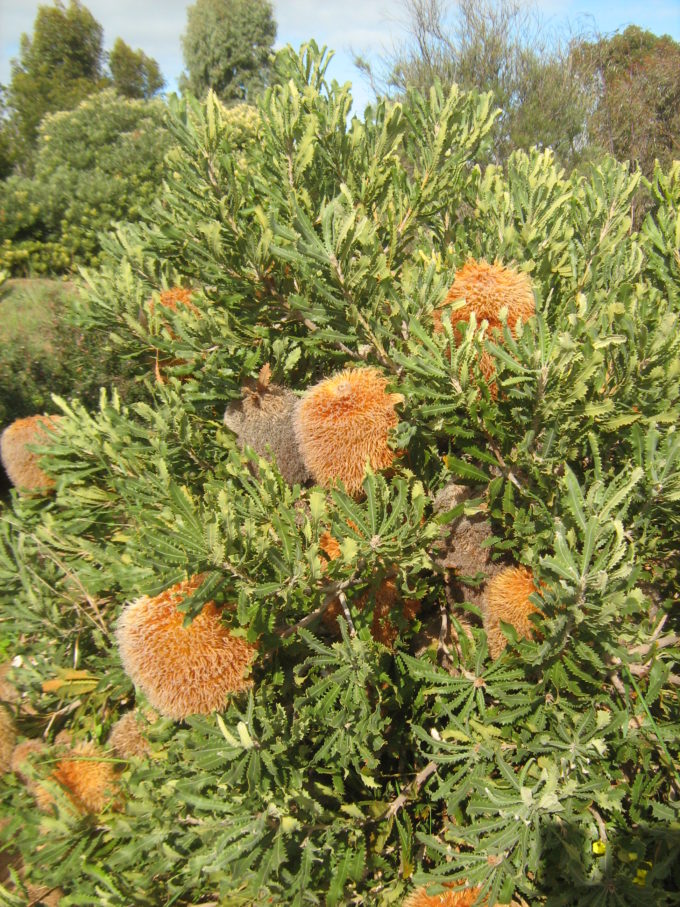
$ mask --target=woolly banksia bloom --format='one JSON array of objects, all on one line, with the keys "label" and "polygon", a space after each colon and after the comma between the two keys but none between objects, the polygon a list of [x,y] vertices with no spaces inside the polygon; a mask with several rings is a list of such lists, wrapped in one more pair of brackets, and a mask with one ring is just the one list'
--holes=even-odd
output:
[{"label": "woolly banksia bloom", "polygon": [[483,624],[487,635],[489,650],[492,658],[496,659],[506,647],[507,640],[501,628],[501,622],[511,625],[520,637],[531,637],[534,627],[529,615],[537,612],[537,608],[529,601],[529,596],[537,591],[531,571],[524,567],[510,567],[501,571],[488,581],[482,605]]},{"label": "woolly banksia bloom", "polygon": [[[463,889],[451,887],[439,894],[429,895],[426,887],[420,887],[413,891],[404,901],[402,907],[472,907],[482,890],[478,887]],[[484,907],[488,904],[488,899],[483,902]]]},{"label": "woolly banksia bloom", "polygon": [[224,424],[235,433],[240,447],[249,446],[265,458],[273,456],[282,475],[289,484],[303,483],[309,479],[310,475],[302,459],[295,434],[294,419],[298,398],[292,391],[283,387],[270,383],[270,368],[266,364],[261,370],[257,380],[244,387],[242,399],[229,405],[224,415]]},{"label": "woolly banksia bloom", "polygon": [[[159,299],[159,304],[163,307],[172,311],[177,311],[178,305],[183,305],[195,314],[199,314],[199,310],[192,302],[192,291],[188,289],[179,287],[175,287],[167,290],[161,291]],[[152,298],[148,303],[149,307],[149,311],[153,314],[155,310],[155,304]]]},{"label": "woolly banksia bloom", "polygon": [[387,379],[375,368],[362,368],[345,370],[308,389],[299,402],[295,422],[296,435],[304,462],[317,482],[325,487],[342,480],[349,494],[356,496],[360,494],[367,462],[374,471],[390,467],[395,454],[388,445],[389,432],[399,422],[394,406],[404,400],[402,394],[390,394],[386,392]]},{"label": "woolly banksia bloom", "polygon": [[491,327],[500,326],[500,309],[507,308],[507,322],[513,332],[520,317],[524,323],[535,313],[535,304],[530,278],[524,273],[495,263],[490,265],[484,260],[477,262],[471,258],[455,275],[453,283],[444,302],[434,313],[437,329],[441,331],[441,314],[440,309],[464,299],[464,305],[454,311],[451,317],[454,325],[461,321],[466,322],[474,311],[478,324],[485,319]]},{"label": "woolly banksia bloom", "polygon": [[24,784],[26,788],[35,798],[39,809],[46,811],[52,803],[52,796],[43,786],[39,784],[36,776],[38,771],[36,763],[44,759],[47,749],[43,741],[38,739],[28,739],[23,741],[14,748],[11,758],[10,768]]},{"label": "woolly banksia bloom", "polygon": [[188,626],[183,625],[185,615],[177,607],[200,586],[203,580],[202,576],[195,576],[171,587],[155,597],[144,596],[129,604],[120,615],[116,632],[120,655],[126,672],[147,697],[152,706],[164,715],[174,719],[181,719],[194,714],[207,714],[224,706],[227,696],[251,686],[247,674],[256,649],[244,640],[231,634],[221,621],[220,609],[210,600]]},{"label": "woolly banksia bloom", "polygon": [[56,781],[65,791],[79,812],[95,814],[100,813],[115,797],[118,791],[118,784],[113,764],[102,757],[101,753],[92,742],[83,742],[78,744],[63,758],[59,761],[49,779]]},{"label": "woolly banksia bloom", "polygon": [[46,492],[52,489],[55,483],[52,477],[47,475],[39,466],[39,455],[27,449],[29,445],[44,445],[49,443],[50,432],[55,430],[61,420],[61,416],[31,416],[14,421],[0,434],[0,459],[11,482],[22,491],[31,492]]},{"label": "woolly banksia bloom", "polygon": [[[180,287],[176,287],[161,291],[159,299],[160,306],[176,313],[179,305],[183,306],[196,315],[200,316],[200,310],[192,303],[192,290]],[[185,365],[187,360],[168,358],[161,358],[159,351],[155,352],[155,366],[154,371],[157,382],[161,384],[167,383],[164,370],[169,367]],[[176,339],[176,335],[170,327],[164,320],[163,325],[172,339]],[[148,303],[149,312],[153,314],[155,310],[155,303],[152,298]]]}]

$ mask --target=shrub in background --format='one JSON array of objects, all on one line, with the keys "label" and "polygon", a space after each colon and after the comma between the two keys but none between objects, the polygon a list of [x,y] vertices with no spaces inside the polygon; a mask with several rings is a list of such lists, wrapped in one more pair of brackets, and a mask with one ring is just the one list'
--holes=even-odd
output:
[{"label": "shrub in background", "polygon": [[141,388],[135,388],[132,365],[106,348],[100,336],[95,333],[85,334],[72,318],[71,311],[77,292],[72,284],[48,281],[18,281],[6,282],[0,289],[0,432],[16,419],[54,410],[51,395],[77,396],[94,405],[98,399],[100,386],[125,388],[126,397],[131,399],[139,395]]},{"label": "shrub in background", "polygon": [[161,184],[164,157],[170,145],[170,137],[164,126],[165,106],[162,101],[125,100],[110,89],[88,97],[76,109],[48,115],[41,124],[33,178],[12,176],[0,185],[0,265],[14,274],[53,273],[68,270],[76,263],[95,263],[100,249],[99,232],[111,229],[116,221],[136,221],[156,196]]},{"label": "shrub in background", "polygon": [[[120,810],[107,810],[94,821],[40,814],[15,772],[0,782],[0,809],[30,884],[60,887],[73,902],[118,907],[166,904],[397,905],[473,889],[478,902],[613,907],[673,903],[680,886],[678,599],[680,352],[677,244],[680,167],[654,175],[655,209],[635,232],[630,207],[640,178],[610,159],[583,176],[565,177],[549,153],[514,154],[506,170],[476,165],[495,119],[488,96],[435,89],[349,119],[350,87],[326,81],[327,57],[312,46],[279,57],[286,76],[261,99],[257,141],[237,149],[217,98],[172,104],[172,168],[152,219],[107,236],[101,270],[89,270],[80,317],[148,375],[146,399],[131,402],[106,394],[97,408],[61,401],[62,422],[45,464],[58,479],[54,496],[42,501],[13,494],[0,522],[1,625],[22,699],[16,713],[18,739],[69,733],[101,745],[123,714],[147,707],[147,680],[118,657],[115,626],[133,602],[163,600],[192,576],[203,580],[177,603],[173,627],[188,640],[208,601],[233,638],[256,648],[247,688],[219,697],[213,713],[161,718],[145,729],[152,755],[129,760],[120,777]],[[371,455],[353,417],[325,442],[362,463],[361,493],[294,481],[224,427],[223,412],[268,365],[273,382],[300,398],[348,367],[384,378],[378,399],[401,394],[398,422],[388,412],[381,447],[398,453],[384,472],[364,468]],[[477,587],[487,559],[448,561],[463,594],[451,605],[439,548],[450,522],[460,534],[470,525],[495,566],[524,565],[540,595],[540,611],[516,631],[499,611],[501,650],[492,661]],[[536,310],[519,324],[501,316],[492,335],[442,312],[440,332],[433,316],[468,259],[510,265],[530,278]],[[169,287],[191,286],[196,312],[183,304],[148,315],[147,301]],[[150,349],[174,361],[161,385],[148,374]],[[206,640],[199,622],[186,661],[200,659]],[[152,666],[162,680],[164,647],[149,647]],[[494,394],[479,363],[484,352],[493,360]],[[442,494],[463,480],[471,494]],[[528,582],[518,611],[526,616]]]}]

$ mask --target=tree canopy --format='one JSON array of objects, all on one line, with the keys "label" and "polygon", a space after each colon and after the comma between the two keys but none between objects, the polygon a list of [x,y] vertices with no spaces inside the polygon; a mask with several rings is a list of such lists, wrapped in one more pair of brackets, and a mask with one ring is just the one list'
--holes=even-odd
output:
[{"label": "tree canopy", "polygon": [[531,8],[518,0],[457,0],[452,4],[444,0],[403,0],[406,17],[406,40],[386,55],[378,64],[359,58],[358,65],[369,76],[376,92],[403,97],[408,88],[427,90],[438,79],[446,89],[455,83],[465,90],[492,91],[495,102],[503,111],[494,128],[494,157],[503,162],[513,150],[533,145],[554,150],[564,164],[573,161],[578,155],[589,98],[583,84],[573,78],[570,61],[571,42],[550,34]]},{"label": "tree canopy", "polygon": [[589,74],[598,87],[597,104],[589,124],[590,139],[618,158],[634,161],[647,176],[652,176],[655,158],[667,165],[680,154],[680,44],[667,35],[660,37],[631,25],[623,33],[584,44],[578,50],[576,61],[581,71]]},{"label": "tree canopy", "polygon": [[13,111],[20,139],[29,148],[35,145],[39,123],[46,113],[73,108],[85,97],[102,86],[104,73],[103,29],[88,10],[77,0],[71,0],[67,8],[59,0],[52,6],[39,6],[32,36],[22,34],[19,59],[12,62],[11,79],[8,91],[8,105]]},{"label": "tree canopy", "polygon": [[118,93],[128,98],[147,99],[152,97],[164,87],[165,83],[156,61],[148,56],[140,49],[134,51],[122,38],[118,37],[109,55],[109,66],[111,73],[114,87]]},{"label": "tree canopy", "polygon": [[14,165],[23,173],[32,173],[40,123],[47,114],[73,109],[88,96],[111,85],[123,97],[149,99],[165,85],[157,63],[140,50],[135,51],[118,37],[108,58],[110,77],[106,70],[107,56],[103,44],[103,28],[80,0],[70,0],[68,7],[60,0],[56,0],[53,6],[43,5],[38,8],[32,35],[22,34],[19,58],[12,61],[11,79],[4,98],[4,113],[0,135],[0,175],[6,176]]},{"label": "tree canopy", "polygon": [[269,0],[197,0],[188,10],[187,30],[181,39],[187,73],[181,80],[181,88],[201,98],[210,88],[225,102],[249,101],[265,86],[270,66],[270,56],[277,28]]}]

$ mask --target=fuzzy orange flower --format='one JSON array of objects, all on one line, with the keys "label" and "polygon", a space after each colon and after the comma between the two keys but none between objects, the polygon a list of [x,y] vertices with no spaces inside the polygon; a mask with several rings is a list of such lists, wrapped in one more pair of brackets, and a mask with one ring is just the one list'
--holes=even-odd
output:
[{"label": "fuzzy orange flower", "polygon": [[[172,311],[177,311],[178,304],[183,305],[195,314],[199,314],[199,310],[192,302],[192,291],[188,289],[179,287],[175,287],[167,290],[161,291],[159,301],[161,306]],[[149,302],[149,310],[152,314],[155,310],[155,304],[152,298]]]},{"label": "fuzzy orange flower", "polygon": [[114,798],[119,790],[113,763],[101,758],[102,754],[92,742],[83,742],[75,746],[68,755],[59,761],[50,777],[62,786],[79,812],[95,814],[100,813]]},{"label": "fuzzy orange flower", "polygon": [[176,719],[181,719],[193,714],[206,714],[223,707],[228,694],[242,690],[251,685],[247,672],[257,650],[242,638],[232,635],[222,623],[220,609],[210,600],[188,626],[183,626],[185,615],[177,607],[198,588],[204,579],[200,576],[195,576],[171,587],[155,597],[144,596],[129,604],[120,615],[116,632],[120,654],[125,670],[137,686],[144,692],[152,706],[164,715]]},{"label": "fuzzy orange flower", "polygon": [[[479,895],[481,889],[477,887],[460,890],[458,887],[451,887],[446,891],[439,894],[429,895],[426,887],[420,887],[411,893],[403,903],[403,907],[472,907]],[[483,901],[484,905],[488,905],[488,901]]]},{"label": "fuzzy orange flower", "polygon": [[403,401],[403,395],[386,393],[387,380],[376,368],[363,368],[345,370],[308,389],[299,402],[295,422],[295,429],[300,450],[306,466],[320,485],[329,486],[341,480],[350,494],[358,496],[361,492],[367,462],[376,471],[390,467],[395,455],[388,445],[389,434],[399,421],[394,406]]},{"label": "fuzzy orange flower", "polygon": [[456,272],[453,283],[444,302],[435,312],[436,329],[441,330],[441,309],[463,299],[465,304],[454,311],[451,317],[454,327],[459,321],[467,322],[474,311],[478,324],[485,318],[491,327],[500,326],[500,309],[507,307],[507,321],[514,334],[519,317],[525,323],[535,312],[535,304],[531,282],[527,274],[495,263],[490,265],[484,259],[478,262],[470,258],[463,267]]},{"label": "fuzzy orange flower", "polygon": [[487,635],[489,650],[492,658],[496,659],[506,647],[507,640],[501,629],[501,622],[511,624],[520,637],[531,637],[534,627],[529,615],[537,612],[537,608],[529,601],[529,596],[537,591],[531,571],[524,567],[510,567],[501,571],[489,580],[486,586],[482,607],[483,624]]},{"label": "fuzzy orange flower", "polygon": [[[514,335],[519,317],[524,323],[535,313],[535,303],[530,279],[526,274],[496,263],[489,265],[484,259],[478,262],[470,258],[463,267],[456,272],[453,283],[444,301],[433,313],[435,332],[442,332],[442,309],[464,299],[464,305],[450,314],[456,342],[460,342],[461,334],[457,327],[458,322],[467,322],[474,311],[478,324],[486,318],[490,328],[502,328],[499,312],[503,307],[507,308],[507,322]],[[493,398],[497,395],[496,385],[491,380],[495,372],[495,360],[488,351],[483,350],[479,362],[480,369],[490,388]]]},{"label": "fuzzy orange flower", "polygon": [[45,473],[39,466],[39,455],[29,450],[28,445],[45,445],[49,442],[50,434],[57,428],[62,416],[41,416],[35,415],[16,420],[5,429],[0,436],[0,459],[11,482],[22,491],[44,493],[54,488],[55,482],[53,478]]},{"label": "fuzzy orange flower", "polygon": [[[200,310],[192,303],[192,290],[180,287],[175,287],[167,290],[161,291],[159,301],[160,305],[164,308],[174,312],[178,311],[178,305],[182,305],[196,315],[200,316]],[[164,369],[175,366],[180,366],[186,364],[186,360],[169,358],[161,358],[157,350],[155,356],[155,376],[158,383],[165,384],[166,380]],[[166,321],[164,327],[172,339],[176,339],[176,335]],[[148,303],[149,312],[153,314],[155,310],[155,304],[152,298]]]}]

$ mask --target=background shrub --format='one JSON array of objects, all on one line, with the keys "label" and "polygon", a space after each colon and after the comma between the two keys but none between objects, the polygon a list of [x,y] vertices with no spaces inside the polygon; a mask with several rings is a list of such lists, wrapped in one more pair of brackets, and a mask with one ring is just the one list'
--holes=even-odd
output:
[{"label": "background shrub", "polygon": [[64,271],[79,263],[95,263],[100,249],[99,232],[111,229],[116,221],[137,221],[159,191],[163,169],[163,159],[170,145],[170,136],[164,125],[165,107],[162,101],[126,100],[110,89],[90,96],[73,110],[48,115],[41,123],[33,178],[12,176],[0,185],[0,265],[15,275]]}]

